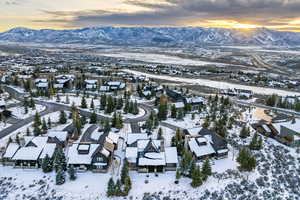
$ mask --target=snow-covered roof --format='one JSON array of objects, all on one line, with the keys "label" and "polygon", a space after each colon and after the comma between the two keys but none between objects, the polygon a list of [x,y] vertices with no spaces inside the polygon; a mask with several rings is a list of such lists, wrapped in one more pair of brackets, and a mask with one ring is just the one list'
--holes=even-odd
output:
[{"label": "snow-covered roof", "polygon": [[127,139],[127,145],[130,145],[136,142],[136,141],[144,139],[145,141],[148,137],[149,136],[145,133],[131,133],[133,134],[128,134]]},{"label": "snow-covered roof", "polygon": [[110,87],[108,86],[101,86],[100,89],[100,91],[105,92],[109,91],[110,89]]},{"label": "snow-covered roof", "polygon": [[89,144],[79,144],[77,149],[80,150],[85,151],[89,150],[90,146]]},{"label": "snow-covered roof", "polygon": [[[146,147],[148,144],[150,140],[148,139],[144,140],[143,138],[142,140],[138,140],[137,143],[138,151],[143,151]],[[161,144],[161,141],[159,140],[152,140],[152,141],[157,148],[159,148]]]},{"label": "snow-covered roof", "polygon": [[62,84],[53,84],[53,88],[57,89],[58,88],[63,88],[65,86]]},{"label": "snow-covered roof", "polygon": [[[68,155],[68,164],[91,164],[92,160],[92,156],[94,152],[95,152],[99,145],[100,144],[90,144],[90,149],[88,154],[79,154],[77,148],[79,144],[74,144],[69,148]],[[89,146],[87,145],[80,145],[80,148],[86,149],[86,146]]]},{"label": "snow-covered roof", "polygon": [[63,84],[69,81],[69,79],[57,79],[56,82],[60,84]]},{"label": "snow-covered roof", "polygon": [[263,124],[262,127],[266,132],[272,132],[270,128],[265,124]]},{"label": "snow-covered roof", "polygon": [[186,129],[188,133],[192,136],[196,136],[199,135],[200,130],[201,132],[202,127],[194,127],[196,128],[192,128]]},{"label": "snow-covered roof", "polygon": [[195,138],[191,138],[189,142],[188,143],[190,150],[198,157],[200,157],[208,155],[215,153],[215,151],[211,145],[210,143],[206,143],[206,145],[201,145],[199,146]]},{"label": "snow-covered roof", "polygon": [[36,87],[43,88],[44,88],[48,87],[48,83],[46,82],[38,82],[40,83],[36,84]]},{"label": "snow-covered roof", "polygon": [[35,147],[29,146],[31,147],[23,147],[19,149],[13,157],[12,159],[15,160],[38,160],[39,157],[43,149],[43,147]]},{"label": "snow-covered roof", "polygon": [[40,83],[38,82],[43,83],[41,82],[46,83],[49,81],[47,79],[43,78],[37,78],[39,79],[35,79],[35,83]]},{"label": "snow-covered roof", "polygon": [[51,158],[53,155],[55,151],[56,145],[57,144],[51,143],[47,143],[44,148],[42,152],[42,153],[39,158],[42,159],[44,159],[46,156],[47,155]]},{"label": "snow-covered roof", "polygon": [[143,156],[145,157],[140,157],[138,160],[138,165],[141,166],[162,166],[166,164],[165,157],[165,153],[163,152],[159,152],[161,153],[147,153]]},{"label": "snow-covered roof", "polygon": [[94,89],[98,86],[95,84],[87,84],[86,87],[88,89]]},{"label": "snow-covered roof", "polygon": [[191,98],[186,98],[186,102],[189,103],[193,103],[191,104],[196,103],[203,103],[204,101],[205,100],[201,97],[189,97]]},{"label": "snow-covered roof", "polygon": [[20,147],[20,145],[16,143],[11,142],[7,147],[5,152],[3,156],[3,158],[12,158]]},{"label": "snow-covered roof", "polygon": [[97,83],[99,81],[95,80],[85,80],[86,83],[93,85]]},{"label": "snow-covered roof", "polygon": [[113,143],[117,144],[118,143],[119,135],[115,134],[117,133],[110,132],[107,137],[113,141]]},{"label": "snow-covered roof", "polygon": [[56,137],[59,141],[64,142],[62,141],[66,141],[68,133],[67,131],[49,131],[48,133],[48,137],[54,138]]},{"label": "snow-covered roof", "polygon": [[118,86],[118,88],[121,84],[121,82],[118,82],[114,81],[116,82],[111,81],[106,83],[108,84],[106,85],[113,86]]},{"label": "snow-covered roof", "polygon": [[173,163],[171,164],[176,163],[177,165],[178,161],[177,148],[175,147],[166,147],[165,150],[165,154],[166,162],[167,164],[171,163]]},{"label": "snow-covered roof", "polygon": [[110,153],[107,149],[103,148],[101,151],[102,154],[107,157],[111,154]]},{"label": "snow-covered roof", "polygon": [[173,103],[172,105],[176,105],[174,106],[178,109],[186,107],[185,106],[183,102],[175,102],[177,103]]},{"label": "snow-covered roof", "polygon": [[128,161],[132,163],[135,163],[136,162],[137,154],[138,156],[138,151],[136,147],[127,147],[126,150],[125,156]]},{"label": "snow-covered roof", "polygon": [[277,133],[281,133],[281,126],[285,127],[297,133],[300,133],[300,121],[299,119],[295,119],[295,123],[292,123],[292,121],[284,122],[276,123],[272,124],[274,128],[279,132]]}]

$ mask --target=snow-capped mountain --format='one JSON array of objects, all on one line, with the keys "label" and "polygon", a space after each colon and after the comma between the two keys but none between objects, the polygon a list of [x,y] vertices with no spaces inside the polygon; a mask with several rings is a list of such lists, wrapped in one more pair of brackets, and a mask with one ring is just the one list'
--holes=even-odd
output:
[{"label": "snow-capped mountain", "polygon": [[50,30],[48,29],[36,30],[24,28],[15,28],[6,32],[0,33],[0,41],[19,42],[52,43],[59,43],[70,44],[74,43],[83,44],[92,44],[145,45],[156,45],[160,46],[177,45],[270,45],[291,46],[300,45],[300,33],[290,32],[281,32],[262,28],[245,31],[233,29],[210,28],[190,27],[167,28],[169,27],[158,28],[134,27],[95,27],[93,28],[87,28],[72,30]]}]

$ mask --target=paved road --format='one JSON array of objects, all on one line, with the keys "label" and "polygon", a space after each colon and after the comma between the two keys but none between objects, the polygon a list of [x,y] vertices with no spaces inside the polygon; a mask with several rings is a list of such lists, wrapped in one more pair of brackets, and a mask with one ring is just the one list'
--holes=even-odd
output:
[{"label": "paved road", "polygon": [[293,115],[298,116],[300,117],[300,112],[292,111],[293,110],[288,110],[280,108],[267,106],[262,104],[250,103],[243,101],[239,100],[235,100],[234,102],[240,105],[251,106],[258,107],[266,109],[275,111],[289,115]]},{"label": "paved road", "polygon": [[81,138],[81,142],[97,142],[97,141],[91,138],[92,133],[96,130],[97,130],[98,126],[95,124],[94,124],[90,126],[83,134]]},{"label": "paved road", "polygon": [[[0,132],[0,139],[1,139],[15,131],[22,127],[31,123],[34,121],[34,116],[32,116],[18,121],[17,123],[13,124],[6,128],[1,131]],[[55,109],[57,108],[49,106],[51,107],[46,106],[46,110],[43,111],[39,113],[41,117],[51,113],[54,112],[59,111]]]},{"label": "paved road", "polygon": [[[58,111],[63,110],[71,111],[71,106],[57,103],[44,101],[40,100],[35,100],[35,103],[38,104],[45,106],[46,108],[45,110],[39,113],[41,117],[50,113]],[[34,121],[34,116],[32,116],[25,119],[21,120],[16,124],[11,125],[7,128],[0,131],[0,139],[1,139],[6,136],[24,126]],[[132,119],[125,119],[124,121],[127,123],[136,123],[142,121],[146,121],[150,115],[152,110],[151,106],[144,104],[138,104],[139,107],[145,110],[145,114],[142,116]],[[22,101],[27,93],[25,92],[20,92],[20,91],[8,86],[4,86],[4,88],[7,92],[11,94],[18,100]],[[79,109],[81,115],[88,117],[93,113],[91,111]],[[99,114],[97,114],[97,118],[100,119],[108,119],[110,118]],[[68,127],[67,126],[68,130],[72,130],[72,126]]]}]

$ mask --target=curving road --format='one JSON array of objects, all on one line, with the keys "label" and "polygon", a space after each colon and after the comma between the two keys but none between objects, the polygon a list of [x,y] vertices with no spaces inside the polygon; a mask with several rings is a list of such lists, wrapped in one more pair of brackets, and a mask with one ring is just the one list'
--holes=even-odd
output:
[{"label": "curving road", "polygon": [[[42,105],[46,107],[46,109],[40,113],[39,112],[40,116],[43,116],[57,111],[64,110],[71,111],[71,106],[58,103],[50,102],[39,100],[35,100],[35,103]],[[0,139],[1,139],[22,127],[34,121],[34,116],[32,116],[25,119],[19,120],[19,122],[8,127],[0,131]],[[127,123],[136,123],[144,121],[146,121],[150,115],[152,110],[151,106],[144,104],[138,104],[139,108],[144,109],[145,111],[144,115],[136,118],[130,119],[123,120]],[[24,98],[28,93],[24,92],[21,91],[12,87],[4,85],[4,89],[18,100],[22,101]],[[90,116],[93,112],[87,110],[79,109],[81,115],[88,117],[90,117]],[[110,117],[104,116],[100,114],[97,113],[97,118],[100,119],[110,119]],[[98,94],[91,93],[90,95],[94,95],[98,96]]]}]

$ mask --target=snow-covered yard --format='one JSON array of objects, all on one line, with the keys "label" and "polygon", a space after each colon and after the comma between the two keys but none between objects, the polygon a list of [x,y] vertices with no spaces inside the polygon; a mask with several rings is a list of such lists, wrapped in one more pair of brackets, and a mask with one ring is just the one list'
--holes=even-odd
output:
[{"label": "snow-covered yard", "polygon": [[24,119],[29,117],[35,115],[36,112],[41,112],[46,109],[46,107],[41,105],[36,104],[35,109],[28,108],[28,113],[25,113],[25,108],[22,106],[18,106],[10,108],[9,110],[12,111],[12,115],[18,119]]}]

